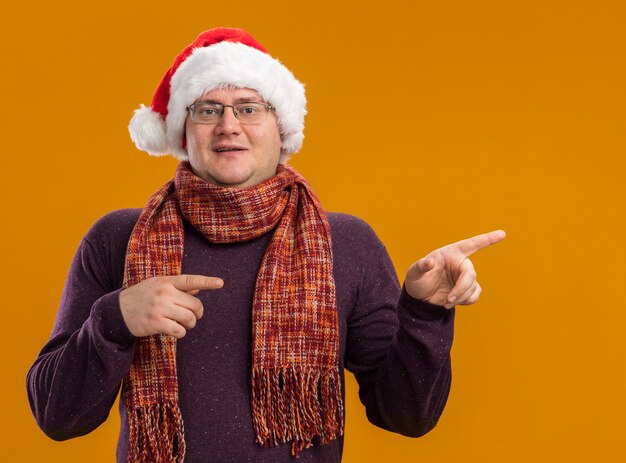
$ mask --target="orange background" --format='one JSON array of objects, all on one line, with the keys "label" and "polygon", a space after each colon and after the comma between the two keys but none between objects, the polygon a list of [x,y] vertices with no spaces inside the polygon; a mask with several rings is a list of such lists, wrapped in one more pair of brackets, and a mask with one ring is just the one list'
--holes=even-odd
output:
[{"label": "orange background", "polygon": [[474,256],[484,294],[478,305],[458,310],[453,357],[454,380],[448,405],[435,431],[418,440],[396,436],[367,424],[352,377],[348,376],[345,462],[529,462],[626,462],[622,441],[626,435],[624,311],[624,138],[626,66],[626,10],[623,2],[562,0],[490,1],[389,1],[369,6],[360,1],[298,4],[284,1],[248,2],[51,2],[24,0],[4,5],[0,23],[4,190],[2,195],[3,289],[4,296],[0,395],[2,415],[0,460],[15,462],[113,462],[118,422],[116,410],[107,423],[88,436],[62,443],[52,442],[38,430],[28,408],[24,375],[50,333],[69,263],[82,236],[99,216],[118,208],[143,206],[150,194],[172,176],[176,162],[173,158],[152,158],[135,150],[125,129],[132,112],[140,103],[149,103],[156,85],[176,54],[202,30],[221,25],[246,27],[307,86],[309,104],[304,149],[291,161],[313,184],[328,210],[354,213],[368,221],[386,244],[402,279],[407,265],[431,249],[490,229],[503,228],[509,233],[507,240]]}]

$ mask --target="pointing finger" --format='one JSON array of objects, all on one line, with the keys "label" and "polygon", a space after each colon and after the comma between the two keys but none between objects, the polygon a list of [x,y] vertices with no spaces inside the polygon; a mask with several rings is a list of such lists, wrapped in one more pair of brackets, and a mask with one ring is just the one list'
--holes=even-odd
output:
[{"label": "pointing finger", "polygon": [[204,276],[205,275],[196,275],[183,274],[170,277],[170,281],[174,287],[182,291],[188,292],[189,291],[211,289],[220,289],[223,285],[223,281],[221,278]]},{"label": "pointing finger", "polygon": [[479,235],[466,239],[454,243],[465,256],[468,256],[476,252],[500,241],[506,237],[506,233],[502,230],[497,230],[491,232]]}]

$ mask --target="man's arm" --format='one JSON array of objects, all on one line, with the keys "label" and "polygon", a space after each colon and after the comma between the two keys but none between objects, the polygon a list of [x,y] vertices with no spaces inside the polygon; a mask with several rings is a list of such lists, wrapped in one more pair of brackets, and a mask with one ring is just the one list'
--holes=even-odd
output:
[{"label": "man's arm", "polygon": [[136,219],[129,209],[113,213],[97,222],[81,242],[70,267],[52,335],[42,350],[28,374],[27,381],[28,393],[32,411],[41,429],[52,438],[62,440],[85,434],[94,429],[105,420],[116,397],[121,382],[128,371],[133,360],[136,337],[160,333],[182,338],[202,315],[203,307],[196,295],[200,290],[220,288],[223,284],[222,279],[196,275],[159,276],[147,279],[121,291],[125,252],[129,234]]},{"label": "man's arm", "polygon": [[126,327],[119,306],[119,290],[111,286],[112,276],[107,274],[106,265],[88,240],[84,238],[81,242],[70,267],[52,334],[28,373],[27,380],[28,395],[32,411],[40,428],[53,439],[62,440],[85,434],[99,426],[107,417],[116,397],[122,379],[130,367],[134,352],[135,338]]},{"label": "man's arm", "polygon": [[370,421],[379,427],[411,437],[419,437],[434,427],[442,412],[449,392],[451,376],[450,353],[453,337],[454,309],[450,310],[412,298],[405,290],[401,291],[392,263],[382,244],[377,239],[371,263],[365,270],[353,310],[348,320],[348,331],[345,364],[346,368],[354,373],[359,385],[359,395]]},{"label": "man's arm", "polygon": [[416,437],[424,434],[434,427],[442,412],[449,392],[451,376],[450,353],[453,336],[454,304],[472,304],[478,300],[481,291],[469,255],[503,239],[506,234],[501,231],[496,231],[457,242],[434,251],[412,265],[408,272],[397,306],[392,296],[397,287],[397,278],[385,249],[377,239],[377,259],[366,270],[353,313],[349,321],[346,366],[354,372],[360,386],[360,396],[367,409],[368,418],[376,425],[406,435]]}]

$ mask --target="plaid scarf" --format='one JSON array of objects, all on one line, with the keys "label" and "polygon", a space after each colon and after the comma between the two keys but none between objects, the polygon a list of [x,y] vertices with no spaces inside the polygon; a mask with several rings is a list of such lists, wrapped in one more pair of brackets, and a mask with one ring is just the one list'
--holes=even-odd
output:
[{"label": "plaid scarf", "polygon": [[[212,243],[246,242],[275,228],[258,273],[252,308],[252,369],[251,404],[256,440],[261,446],[272,446],[291,441],[293,455],[310,446],[316,435],[323,445],[343,433],[343,406],[338,365],[339,335],[329,227],[326,216],[309,184],[291,167],[280,164],[274,177],[252,188],[224,188],[213,185],[194,175],[188,162],[180,162],[174,177],[153,195],[143,210],[130,237],[127,250],[123,286],[128,287],[154,276],[177,275],[181,273],[184,237],[182,215]],[[128,462],[182,462],[185,452],[183,422],[178,403],[178,385],[176,365],[176,338],[164,334],[139,338],[130,372],[124,380],[123,394],[128,412],[129,432]]]}]

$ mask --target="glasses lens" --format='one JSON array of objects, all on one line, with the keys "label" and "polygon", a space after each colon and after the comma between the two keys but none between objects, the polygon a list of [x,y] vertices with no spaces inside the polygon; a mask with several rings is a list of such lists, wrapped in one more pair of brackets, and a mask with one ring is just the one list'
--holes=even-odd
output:
[{"label": "glasses lens", "polygon": [[246,124],[253,124],[261,122],[266,118],[267,113],[267,109],[265,105],[258,103],[244,103],[233,106],[236,113],[236,116],[241,123]]},{"label": "glasses lens", "polygon": [[221,105],[205,103],[199,103],[192,106],[192,119],[194,122],[207,123],[213,123],[219,121],[223,108]]}]

